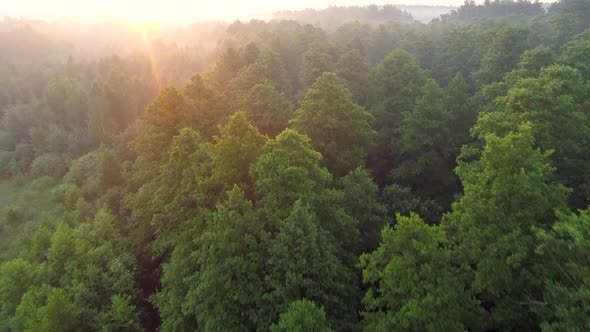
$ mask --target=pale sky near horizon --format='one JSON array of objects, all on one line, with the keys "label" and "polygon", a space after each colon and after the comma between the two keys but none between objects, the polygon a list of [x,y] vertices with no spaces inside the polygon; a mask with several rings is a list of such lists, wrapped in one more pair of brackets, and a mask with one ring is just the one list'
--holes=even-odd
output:
[{"label": "pale sky near horizon", "polygon": [[389,3],[423,5],[461,5],[464,0],[393,0],[389,1],[373,0],[268,0],[211,0],[207,1],[199,0],[0,0],[0,17],[19,17],[35,19],[42,19],[50,21],[65,19],[77,21],[100,21],[112,19],[130,21],[137,23],[146,22],[186,23],[196,21],[214,21],[219,20],[232,21],[238,19],[258,18],[263,19],[269,18],[273,12],[280,10],[299,10],[309,8],[321,9],[333,5],[368,5],[374,3],[379,5]]}]

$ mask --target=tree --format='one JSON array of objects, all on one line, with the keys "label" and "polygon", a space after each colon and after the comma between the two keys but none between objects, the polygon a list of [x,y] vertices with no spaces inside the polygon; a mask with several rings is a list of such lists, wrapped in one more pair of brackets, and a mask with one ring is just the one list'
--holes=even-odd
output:
[{"label": "tree", "polygon": [[50,176],[58,179],[62,177],[67,171],[67,166],[61,157],[58,155],[50,153],[42,155],[38,157],[32,162],[30,172],[34,178],[38,178],[42,176]]},{"label": "tree", "polygon": [[[134,259],[127,250],[125,241],[114,223],[114,217],[105,210],[99,210],[94,219],[73,229],[60,225],[53,235],[48,252],[47,269],[43,279],[47,283],[62,289],[68,301],[72,303],[71,309],[78,313],[80,320],[80,324],[90,329],[97,329],[108,322],[100,319],[105,316],[104,312],[111,310],[111,300],[113,296],[117,295],[136,300],[138,293],[134,281],[135,264]],[[45,310],[54,310],[49,299]],[[66,301],[61,295],[55,300]],[[69,309],[64,314],[75,314]],[[49,320],[48,324],[55,324],[60,323]],[[70,308],[65,303],[64,308]]]},{"label": "tree", "polygon": [[111,301],[111,305],[109,309],[102,312],[98,319],[100,328],[106,331],[120,331],[118,332],[131,331],[135,332],[143,330],[139,323],[140,321],[137,309],[133,303],[131,298],[123,296],[117,294],[112,296]]},{"label": "tree", "polygon": [[57,291],[50,294],[47,299],[47,303],[43,307],[39,309],[38,316],[39,323],[28,327],[31,330],[35,330],[52,332],[67,331],[79,331],[81,323],[80,319],[81,309],[71,302],[63,291]]},{"label": "tree", "polygon": [[184,88],[183,93],[188,99],[188,104],[190,109],[195,115],[198,121],[191,123],[191,127],[197,130],[204,137],[210,137],[216,133],[217,126],[225,121],[229,110],[226,104],[221,98],[218,91],[213,90],[207,86],[205,80],[198,74],[191,78],[190,82]]},{"label": "tree", "polygon": [[411,212],[418,214],[428,225],[434,225],[439,223],[444,209],[436,202],[430,199],[422,199],[412,192],[411,188],[402,186],[398,184],[393,184],[385,187],[382,192],[381,198],[387,209],[387,215],[390,221],[395,221],[396,215],[409,216]]},{"label": "tree", "polygon": [[518,329],[538,326],[535,315],[518,303],[527,301],[529,296],[540,291],[541,281],[535,273],[535,267],[538,257],[535,253],[536,241],[532,227],[547,229],[555,217],[555,211],[564,208],[568,191],[554,176],[555,169],[548,161],[549,154],[535,148],[531,125],[523,125],[515,132],[511,132],[502,137],[491,134],[484,136],[485,143],[480,159],[472,162],[461,162],[456,170],[464,188],[464,196],[453,205],[453,211],[442,220],[453,245],[452,257],[462,268],[464,275],[459,278],[465,281],[487,312],[479,322],[487,328]]},{"label": "tree", "polygon": [[291,103],[284,93],[279,91],[270,81],[257,84],[253,87],[245,98],[240,106],[241,110],[247,113],[253,124],[264,134],[274,137],[288,126],[288,120],[292,117],[293,107]]},{"label": "tree", "polygon": [[402,123],[403,113],[412,111],[415,105],[416,99],[420,94],[422,87],[426,81],[426,74],[411,54],[405,51],[393,51],[382,62],[377,65],[373,71],[373,77],[374,87],[370,97],[371,112],[375,117],[375,127],[378,132],[378,148],[371,160],[371,168],[375,170],[375,175],[380,183],[382,183],[395,163],[394,157],[397,144],[397,137]]},{"label": "tree", "polygon": [[[418,64],[414,56],[405,51],[394,51],[388,55],[382,62],[377,65],[373,72],[374,88],[371,99],[371,112],[375,115],[377,128],[387,137],[391,137],[390,133],[395,132],[400,125],[403,113],[411,111],[415,104],[416,98],[420,95],[422,86],[426,83],[426,73]],[[390,142],[390,139],[383,142]]]},{"label": "tree", "polygon": [[453,163],[459,154],[461,147],[471,141],[470,131],[477,119],[477,113],[476,108],[471,99],[469,92],[469,87],[463,76],[459,73],[452,78],[445,90],[445,100],[444,104],[450,115],[450,119],[451,151]]},{"label": "tree", "polygon": [[199,237],[199,249],[192,254],[193,261],[198,265],[198,272],[191,277],[193,281],[184,301],[183,310],[196,316],[201,327],[205,330],[213,331],[224,330],[254,330],[259,326],[269,326],[262,324],[268,317],[261,316],[259,311],[264,305],[263,296],[266,282],[260,276],[265,274],[264,266],[268,258],[267,240],[268,235],[262,222],[253,208],[252,203],[245,198],[243,191],[236,187],[227,193],[227,199],[218,205],[207,230]]},{"label": "tree", "polygon": [[307,300],[301,300],[291,303],[286,311],[280,315],[279,323],[271,325],[271,332],[328,332],[333,331],[330,327],[326,319],[325,314],[322,308],[318,308],[315,303]]},{"label": "tree", "polygon": [[166,155],[161,153],[167,149],[179,129],[188,126],[192,121],[186,118],[186,104],[180,92],[174,88],[167,88],[161,92],[157,99],[149,106],[141,120],[139,133],[131,145],[138,155],[136,162],[135,160],[132,182],[141,185],[157,175],[158,168],[166,160]]},{"label": "tree", "polygon": [[417,99],[414,111],[403,114],[398,147],[399,162],[392,172],[393,178],[408,184],[426,196],[445,197],[451,196],[458,189],[454,188],[455,182],[452,170],[454,165],[454,151],[456,151],[452,145],[451,130],[450,124],[451,120],[451,115],[445,106],[445,92],[432,80],[428,80],[422,90],[422,96]]},{"label": "tree", "polygon": [[442,68],[438,69],[444,73],[445,81],[449,81],[455,75],[460,74],[469,81],[471,87],[473,84],[473,80],[471,74],[479,68],[481,64],[481,60],[486,51],[489,42],[493,37],[493,30],[485,28],[478,24],[466,25],[458,25],[442,35],[444,42],[441,48],[440,52],[443,59]]},{"label": "tree", "polygon": [[184,128],[173,138],[173,142],[166,152],[167,160],[161,167],[158,175],[142,186],[137,192],[128,194],[124,200],[124,204],[131,212],[131,218],[141,231],[142,237],[146,237],[150,246],[149,251],[157,257],[166,256],[173,248],[178,237],[188,226],[188,222],[199,214],[202,208],[213,208],[217,198],[221,196],[222,191],[219,184],[212,181],[214,168],[212,161],[212,155],[211,148],[195,130],[188,128]]},{"label": "tree", "polygon": [[47,256],[48,250],[51,245],[52,232],[46,225],[41,225],[35,232],[28,247],[26,258],[30,261],[36,263],[41,263],[47,261]]},{"label": "tree", "polygon": [[262,200],[267,200],[266,204],[279,208],[291,207],[298,199],[313,200],[314,196],[322,193],[327,185],[331,180],[331,174],[319,164],[322,157],[320,153],[312,149],[310,139],[293,130],[287,129],[265,144],[259,157],[251,167],[250,172],[255,182],[257,193],[263,196]]},{"label": "tree", "polygon": [[248,47],[248,51],[243,53],[231,47],[225,50],[225,52],[221,55],[216,63],[215,67],[208,75],[208,80],[210,80],[216,88],[223,88],[231,79],[235,77],[239,70],[252,63],[245,62],[242,56],[244,54],[251,62],[253,47]]},{"label": "tree", "polygon": [[360,245],[356,252],[359,253],[365,253],[374,250],[379,242],[380,232],[386,222],[387,210],[386,206],[382,201],[379,195],[379,188],[374,182],[369,172],[365,169],[359,167],[353,170],[340,180],[340,186],[344,194],[343,204],[347,213],[358,221],[357,225],[360,236]]},{"label": "tree", "polygon": [[0,328],[5,329],[10,329],[10,319],[14,314],[21,299],[29,287],[35,283],[37,278],[36,273],[36,267],[24,259],[19,258],[3,263],[0,267]]},{"label": "tree", "polygon": [[575,69],[561,65],[554,65],[541,70],[539,78],[530,78],[519,80],[508,92],[506,96],[496,99],[495,112],[488,112],[479,119],[474,132],[478,134],[493,133],[504,135],[507,131],[515,130],[517,126],[529,121],[538,146],[544,150],[555,150],[551,157],[557,169],[558,174],[566,186],[570,187],[574,190],[571,200],[571,204],[576,207],[581,208],[586,206],[590,196],[590,190],[586,185],[590,176],[585,167],[588,153],[586,147],[590,146],[590,118],[584,110],[585,97],[588,88]]},{"label": "tree", "polygon": [[365,322],[367,330],[381,330],[396,331],[419,330],[429,331],[450,330],[457,331],[466,329],[464,321],[472,302],[456,278],[451,263],[451,254],[445,247],[448,241],[444,230],[438,226],[427,226],[417,215],[413,214],[408,217],[397,216],[398,221],[394,228],[387,226],[382,233],[382,241],[378,249],[372,253],[361,256],[361,263],[364,281],[372,286],[364,297],[365,311]]},{"label": "tree", "polygon": [[582,0],[561,0],[561,1],[553,3],[550,8],[550,13],[554,13],[559,15],[563,17],[567,17],[567,19],[576,23],[577,27],[576,27],[579,32],[583,31],[590,27],[590,5],[586,1]]},{"label": "tree", "polygon": [[358,231],[356,227],[357,221],[345,212],[343,201],[343,192],[329,187],[332,178],[330,173],[320,165],[321,154],[312,149],[309,138],[292,130],[286,130],[264,146],[261,154],[256,163],[251,166],[251,174],[255,181],[256,192],[259,196],[259,205],[265,218],[272,220],[279,218],[286,218],[289,214],[294,203],[299,200],[306,204],[310,204],[317,215],[321,227],[332,235],[337,243],[339,258],[346,261],[349,266],[354,265],[354,248],[358,246]]},{"label": "tree", "polygon": [[371,127],[373,119],[372,115],[359,105],[355,104],[347,87],[332,73],[323,73],[307,91],[299,109],[295,113],[295,118],[290,121],[291,127],[310,137],[315,147],[324,156],[326,165],[335,174],[341,176],[358,166],[362,166],[364,160],[368,153],[376,134]]},{"label": "tree", "polygon": [[67,129],[78,128],[82,127],[87,122],[87,107],[88,107],[86,94],[78,82],[71,79],[55,77],[46,85],[43,93],[44,101],[48,106],[56,122]]},{"label": "tree", "polygon": [[590,58],[590,30],[588,30],[576,36],[562,47],[562,53],[559,58],[559,61],[564,64],[568,65],[579,70],[582,77],[586,80],[590,78],[590,64],[589,66]]},{"label": "tree", "polygon": [[41,125],[46,118],[45,114],[35,105],[22,104],[18,105],[15,105],[6,109],[2,117],[2,126],[6,131],[14,143],[19,143],[28,137],[31,128]]},{"label": "tree", "polygon": [[161,265],[162,272],[160,276],[155,277],[154,283],[158,282],[161,284],[161,288],[151,296],[150,300],[158,310],[159,316],[161,321],[160,328],[165,331],[178,331],[194,329],[199,324],[197,317],[199,313],[192,310],[188,310],[186,299],[188,293],[194,286],[193,278],[198,272],[200,267],[194,260],[193,253],[200,249],[197,243],[202,231],[201,227],[195,227],[188,231],[184,241],[178,241],[171,255],[170,259]]},{"label": "tree", "polygon": [[527,50],[522,54],[518,63],[515,70],[514,70],[519,77],[536,77],[540,73],[541,69],[549,66],[555,63],[556,59],[556,56],[552,49],[546,46],[543,45]]},{"label": "tree", "polygon": [[287,77],[286,70],[280,56],[274,52],[269,50],[261,53],[256,62],[241,69],[230,83],[227,90],[227,94],[230,99],[230,104],[236,107],[240,106],[253,88],[258,84],[262,84],[269,81],[278,91],[288,95],[291,93],[291,87]]},{"label": "tree", "polygon": [[515,67],[521,55],[527,47],[526,41],[527,33],[524,29],[508,26],[498,29],[489,45],[486,52],[481,61],[481,68],[474,74],[477,82],[480,86],[486,84],[500,81],[504,75]]},{"label": "tree", "polygon": [[88,134],[93,143],[98,144],[110,142],[112,138],[112,136],[118,132],[123,124],[117,122],[117,116],[121,116],[121,114],[116,114],[118,110],[116,108],[115,102],[113,99],[113,94],[108,85],[95,82],[90,91],[88,98],[88,121],[87,119]]},{"label": "tree", "polygon": [[69,331],[73,332],[89,327],[84,325],[82,318],[82,309],[75,305],[63,289],[55,288],[45,285],[37,287],[31,287],[23,297],[21,302],[13,319],[13,325],[15,330],[30,331],[46,331],[50,332]]},{"label": "tree", "polygon": [[317,44],[310,47],[303,56],[303,63],[300,75],[300,80],[304,88],[309,87],[321,76],[326,72],[332,72],[336,60],[334,59],[328,46]]},{"label": "tree", "polygon": [[122,173],[123,172],[121,163],[112,150],[103,145],[96,150],[82,156],[72,162],[67,173],[64,178],[64,182],[77,186],[84,197],[89,200],[93,200],[103,195],[110,189],[114,187],[122,186],[126,183]]},{"label": "tree", "polygon": [[307,299],[314,301],[325,308],[332,323],[342,329],[348,327],[354,316],[354,274],[338,257],[337,249],[330,234],[321,228],[317,217],[310,206],[298,200],[292,208],[287,218],[276,221],[276,233],[270,242],[269,249],[268,267],[266,271],[265,284],[269,286],[269,291],[265,295],[265,299],[269,301],[270,311],[261,316],[272,318],[278,317],[278,313],[287,310],[288,304],[296,300]]},{"label": "tree", "polygon": [[[350,256],[358,242],[356,220],[345,212],[343,202],[343,192],[329,188],[332,177],[330,173],[320,165],[321,155],[311,147],[309,138],[293,130],[287,129],[265,145],[256,163],[251,166],[250,172],[255,181],[256,191],[260,198],[259,205],[262,209],[261,213],[271,220],[288,217],[294,203],[299,200],[314,207],[322,228],[327,231],[335,238],[339,245],[339,253],[341,257]],[[351,260],[351,264],[354,257],[347,257]]]},{"label": "tree", "polygon": [[590,304],[590,272],[587,252],[590,248],[590,215],[588,210],[584,210],[578,215],[570,213],[559,213],[557,222],[548,230],[538,229],[536,234],[539,244],[536,251],[543,259],[540,263],[544,285],[543,299],[531,299],[533,309],[542,317],[541,329],[545,331],[568,330],[584,330],[590,328],[590,324],[588,320]]},{"label": "tree", "polygon": [[267,137],[262,135],[246,118],[246,114],[242,112],[238,112],[231,116],[227,124],[219,129],[220,134],[214,137],[214,143],[212,146],[212,157],[214,165],[214,173],[215,181],[221,185],[224,191],[231,189],[235,185],[240,186],[249,196],[252,192],[252,187],[249,172],[250,165],[257,159],[261,151],[262,146],[266,143]]},{"label": "tree", "polygon": [[75,244],[74,231],[71,227],[64,223],[62,223],[55,230],[51,238],[51,244],[47,252],[48,267],[46,279],[51,281],[52,284],[57,284],[60,278],[65,275],[66,266],[70,258],[74,257],[75,253]]},{"label": "tree", "polygon": [[358,49],[351,49],[342,55],[336,64],[335,71],[340,78],[345,82],[351,93],[355,102],[361,105],[367,105],[370,82],[370,72],[366,61]]}]

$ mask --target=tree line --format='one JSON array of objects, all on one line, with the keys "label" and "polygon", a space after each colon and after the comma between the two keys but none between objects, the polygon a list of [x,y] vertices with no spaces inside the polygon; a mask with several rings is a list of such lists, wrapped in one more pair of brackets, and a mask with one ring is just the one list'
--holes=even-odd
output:
[{"label": "tree line", "polygon": [[[443,18],[430,24],[393,22],[374,26],[348,22],[333,32],[291,21],[235,23],[229,26],[215,65],[184,84],[157,90],[148,77],[130,75],[126,58],[108,58],[93,64],[71,59],[56,67],[60,76],[41,87],[42,97],[9,104],[3,108],[0,136],[0,173],[5,182],[49,194],[62,211],[59,220],[25,221],[17,208],[5,209],[0,233],[31,231],[14,256],[4,258],[0,266],[0,331],[221,331],[309,331],[506,330],[581,331],[590,328],[590,267],[589,161],[590,25],[586,19],[590,12],[582,0],[564,0],[526,20],[485,20],[470,12],[470,2],[457,11],[475,17],[467,23]],[[505,1],[481,5],[510,8],[516,3]],[[518,1],[518,6],[538,7],[536,3]]]}]

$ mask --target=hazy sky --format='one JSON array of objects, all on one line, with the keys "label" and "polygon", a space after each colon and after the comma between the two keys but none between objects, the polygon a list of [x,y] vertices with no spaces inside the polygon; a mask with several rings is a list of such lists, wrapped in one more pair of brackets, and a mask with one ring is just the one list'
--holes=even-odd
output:
[{"label": "hazy sky", "polygon": [[253,17],[265,19],[269,17],[274,11],[287,9],[324,8],[330,5],[360,5],[393,3],[408,4],[452,5],[460,5],[464,0],[399,0],[393,1],[363,0],[218,0],[73,0],[0,0],[0,16],[21,17],[50,20],[63,19],[70,19],[80,21],[98,21],[108,19],[117,19],[137,22],[154,21],[161,21],[183,23],[201,20],[224,20],[247,19]]}]

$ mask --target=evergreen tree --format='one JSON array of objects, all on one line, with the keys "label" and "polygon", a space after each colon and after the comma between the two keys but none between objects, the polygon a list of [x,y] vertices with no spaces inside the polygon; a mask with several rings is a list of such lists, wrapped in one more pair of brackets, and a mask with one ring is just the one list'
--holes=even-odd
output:
[{"label": "evergreen tree", "polygon": [[303,56],[303,63],[300,76],[300,80],[304,88],[305,87],[309,87],[321,76],[326,72],[332,72],[334,68],[335,60],[330,51],[328,46],[318,44],[310,47]]},{"label": "evergreen tree", "polygon": [[456,170],[464,186],[464,196],[453,205],[453,212],[445,216],[443,222],[453,243],[452,258],[463,267],[464,275],[460,278],[465,281],[486,310],[486,316],[481,317],[480,322],[486,328],[517,329],[534,328],[539,325],[533,312],[519,304],[540,291],[542,280],[535,274],[535,267],[538,257],[535,253],[536,241],[532,227],[549,228],[555,216],[555,211],[564,208],[568,191],[554,176],[555,170],[548,161],[548,154],[535,149],[532,128],[528,125],[523,125],[518,130],[501,137],[490,134],[485,136],[485,144],[479,160],[472,162],[462,162]]},{"label": "evergreen tree", "polygon": [[265,81],[254,86],[245,98],[240,106],[241,110],[247,113],[253,124],[264,134],[274,137],[288,126],[288,120],[292,117],[293,106],[285,94],[277,90],[275,86],[269,81]]},{"label": "evergreen tree", "polygon": [[265,283],[270,287],[269,292],[265,296],[272,309],[271,313],[261,316],[272,317],[278,317],[278,313],[284,311],[291,302],[304,299],[312,300],[325,308],[332,323],[342,329],[351,327],[350,322],[354,319],[355,303],[354,275],[337,256],[337,250],[329,233],[320,227],[316,216],[311,209],[299,200],[294,205],[289,215],[286,219],[278,221],[276,227],[276,234],[271,241],[270,246],[269,265],[265,279]]},{"label": "evergreen tree", "polygon": [[199,238],[199,249],[192,254],[192,259],[198,266],[198,272],[191,277],[192,282],[188,291],[184,296],[183,312],[195,315],[201,329],[208,331],[226,331],[255,330],[260,326],[268,326],[267,317],[260,314],[260,308],[264,307],[264,292],[266,285],[262,277],[265,273],[265,263],[268,259],[267,239],[268,235],[261,220],[253,208],[252,203],[245,198],[243,191],[236,187],[228,192],[226,200],[218,205],[206,230]]},{"label": "evergreen tree", "polygon": [[15,330],[32,331],[47,331],[51,332],[68,331],[72,332],[82,330],[84,326],[81,315],[82,309],[75,305],[62,289],[52,288],[46,285],[39,287],[33,287],[24,295],[13,320],[13,327]]},{"label": "evergreen tree", "polygon": [[370,73],[368,65],[361,52],[357,49],[351,49],[342,55],[336,64],[335,71],[338,75],[346,84],[350,90],[356,103],[360,105],[367,105],[370,83]]},{"label": "evergreen tree", "polygon": [[416,214],[406,217],[398,216],[395,228],[387,227],[382,231],[382,242],[377,250],[361,257],[364,281],[372,286],[364,297],[366,330],[379,331],[383,330],[394,331],[421,330],[430,331],[451,330],[455,331],[466,330],[464,321],[472,302],[456,278],[451,263],[451,253],[444,247],[447,243],[446,234],[440,226],[427,226]]},{"label": "evergreen tree", "polygon": [[267,137],[263,136],[246,118],[246,114],[242,112],[233,114],[226,125],[220,128],[220,135],[213,137],[214,143],[212,146],[212,155],[214,167],[213,174],[215,182],[220,184],[225,191],[231,189],[235,185],[241,187],[247,194],[251,194],[252,188],[249,172],[250,164],[256,161],[263,145],[265,144]]},{"label": "evergreen tree", "polygon": [[481,68],[474,74],[477,81],[480,86],[486,84],[500,81],[504,75],[515,67],[521,55],[527,47],[526,43],[527,31],[523,29],[510,26],[506,26],[498,30],[489,45],[486,52],[481,61]]},{"label": "evergreen tree", "polygon": [[435,201],[431,199],[422,199],[412,192],[411,188],[399,185],[400,184],[393,184],[385,187],[382,192],[381,197],[387,209],[387,215],[393,223],[396,219],[396,215],[409,216],[412,212],[418,214],[428,225],[434,225],[439,223],[444,209]]},{"label": "evergreen tree", "polygon": [[453,188],[455,182],[452,170],[454,165],[453,150],[450,125],[451,115],[445,107],[445,92],[432,80],[428,80],[423,88],[422,97],[418,98],[413,111],[405,113],[401,125],[399,143],[397,148],[400,161],[392,171],[392,177],[410,185],[416,190],[428,196],[443,197],[450,197],[457,189]]},{"label": "evergreen tree", "polygon": [[562,47],[562,53],[559,58],[560,62],[570,66],[579,70],[583,78],[587,80],[590,78],[590,64],[589,66],[590,58],[590,30],[588,30],[576,36],[570,41]]},{"label": "evergreen tree", "polygon": [[358,231],[356,226],[358,222],[345,211],[343,203],[344,196],[342,192],[328,188],[333,176],[325,169],[320,166],[321,154],[312,149],[309,138],[289,129],[281,133],[273,140],[268,141],[257,161],[251,167],[251,174],[255,180],[256,191],[261,196],[259,204],[265,217],[270,220],[278,218],[286,218],[289,214],[294,203],[299,200],[313,207],[321,227],[334,237],[340,258],[347,260],[347,264],[354,264],[353,250],[358,244]]},{"label": "evergreen tree", "polygon": [[586,185],[590,176],[586,170],[588,141],[590,137],[590,118],[583,110],[585,106],[585,97],[588,88],[575,69],[558,64],[542,69],[539,77],[520,80],[508,92],[506,96],[496,99],[495,112],[489,112],[482,116],[475,127],[475,132],[479,134],[492,133],[503,135],[508,131],[515,130],[518,125],[524,122],[530,122],[538,146],[545,150],[555,150],[551,157],[564,184],[575,190],[571,200],[573,206],[580,208],[586,207],[589,197],[589,190]]},{"label": "evergreen tree", "polygon": [[36,283],[36,267],[32,264],[18,257],[17,259],[3,263],[0,267],[0,328],[3,330],[10,330],[11,326],[10,320],[15,313],[18,305],[30,286]]},{"label": "evergreen tree", "polygon": [[454,161],[459,154],[461,147],[471,141],[470,130],[476,122],[477,116],[476,108],[471,99],[469,92],[469,88],[467,83],[461,74],[457,74],[450,81],[445,90],[445,106],[450,115],[450,122],[449,127],[451,138],[452,160]]},{"label": "evergreen tree", "polygon": [[324,156],[326,165],[335,175],[342,176],[357,166],[361,166],[371,147],[375,133],[371,127],[373,119],[372,115],[359,105],[355,104],[347,87],[332,73],[323,73],[308,90],[295,113],[295,117],[290,123],[293,128],[310,137],[317,150]]},{"label": "evergreen tree", "polygon": [[315,303],[307,300],[300,300],[290,304],[287,310],[281,314],[279,322],[275,325],[271,325],[271,332],[328,332],[333,331],[329,326],[322,308],[318,308]]},{"label": "evergreen tree", "polygon": [[402,124],[403,114],[412,111],[415,106],[416,99],[420,94],[422,87],[426,81],[426,73],[418,64],[415,58],[409,53],[405,51],[394,51],[375,67],[372,74],[374,83],[370,96],[371,113],[375,116],[375,128],[378,132],[378,147],[371,159],[370,167],[374,170],[378,182],[382,184],[396,162],[395,158],[398,141],[399,130]]},{"label": "evergreen tree", "polygon": [[358,221],[357,226],[360,234],[359,247],[356,253],[365,253],[375,249],[379,241],[380,232],[386,222],[387,210],[386,206],[381,200],[378,187],[374,182],[369,172],[365,169],[361,168],[357,168],[352,171],[341,179],[340,185],[344,194],[343,204],[347,213]]},{"label": "evergreen tree", "polygon": [[131,219],[138,227],[136,236],[148,241],[153,241],[148,251],[153,255],[160,256],[165,255],[174,247],[174,243],[178,237],[188,226],[187,222],[198,215],[201,208],[213,208],[215,204],[215,199],[220,196],[221,189],[211,181],[213,174],[213,165],[211,161],[211,149],[203,140],[197,132],[189,128],[185,128],[175,137],[167,152],[167,160],[160,169],[159,174],[141,187],[137,192],[128,194],[125,198],[124,203],[131,213]]},{"label": "evergreen tree", "polygon": [[590,216],[587,210],[583,210],[579,215],[567,213],[560,214],[556,223],[549,230],[538,229],[537,236],[539,243],[537,251],[544,259],[540,262],[544,286],[543,299],[530,299],[531,305],[540,316],[542,320],[541,329],[545,331],[566,330],[584,330],[589,328],[590,324],[588,320],[590,304],[590,275],[587,252],[590,247]]}]

